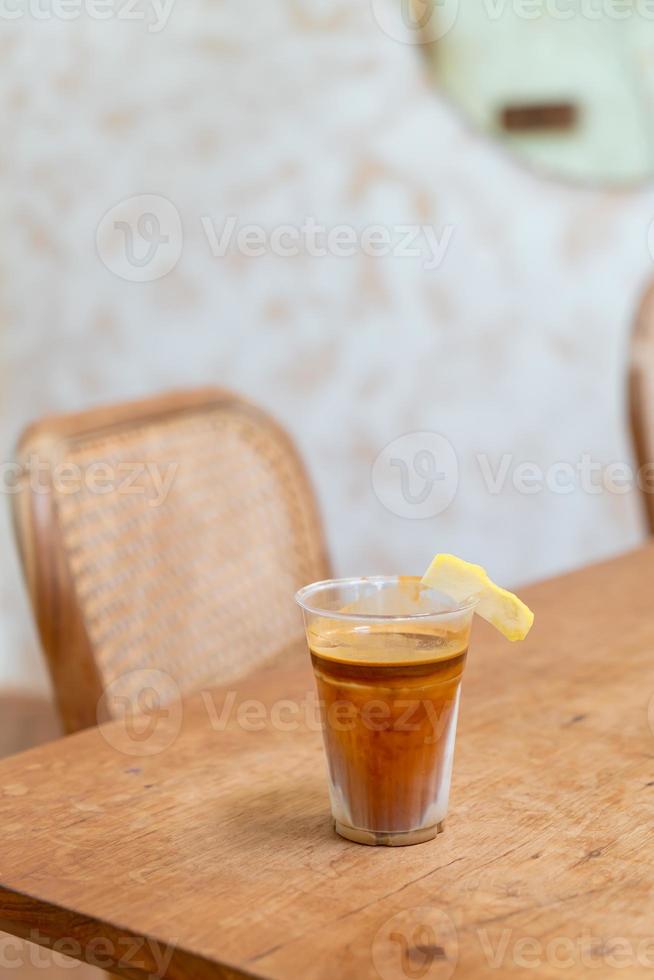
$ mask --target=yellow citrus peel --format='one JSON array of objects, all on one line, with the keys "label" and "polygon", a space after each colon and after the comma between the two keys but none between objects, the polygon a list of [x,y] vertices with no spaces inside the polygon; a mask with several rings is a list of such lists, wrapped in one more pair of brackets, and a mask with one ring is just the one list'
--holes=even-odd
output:
[{"label": "yellow citrus peel", "polygon": [[452,555],[438,553],[422,579],[422,585],[445,594],[457,602],[462,602],[475,596],[478,601],[476,612],[496,628],[511,641],[520,641],[526,637],[534,623],[534,614],[516,595],[494,584],[483,567],[465,561]]}]

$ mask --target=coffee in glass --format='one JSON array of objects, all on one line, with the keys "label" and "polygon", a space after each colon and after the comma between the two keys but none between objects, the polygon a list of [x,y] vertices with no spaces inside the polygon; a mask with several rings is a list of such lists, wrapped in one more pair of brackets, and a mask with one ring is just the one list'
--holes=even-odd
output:
[{"label": "coffee in glass", "polygon": [[296,597],[303,610],[308,643],[317,684],[329,774],[330,797],[336,832],[347,838],[364,844],[405,845],[428,841],[437,835],[447,812],[461,684],[476,601],[474,597],[458,603],[421,585],[419,578],[358,578],[318,583],[301,590]]}]

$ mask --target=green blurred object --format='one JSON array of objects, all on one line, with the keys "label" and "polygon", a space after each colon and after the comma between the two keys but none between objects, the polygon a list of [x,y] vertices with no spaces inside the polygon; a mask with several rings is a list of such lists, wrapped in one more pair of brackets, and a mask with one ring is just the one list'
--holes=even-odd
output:
[{"label": "green blurred object", "polygon": [[[545,173],[570,180],[620,186],[637,183],[654,176],[654,2],[621,0],[485,0],[471,5],[458,0],[430,0],[430,16],[425,20],[425,49],[433,79],[475,127],[499,139],[527,163]],[[443,31],[435,31],[431,18],[441,19]]]}]

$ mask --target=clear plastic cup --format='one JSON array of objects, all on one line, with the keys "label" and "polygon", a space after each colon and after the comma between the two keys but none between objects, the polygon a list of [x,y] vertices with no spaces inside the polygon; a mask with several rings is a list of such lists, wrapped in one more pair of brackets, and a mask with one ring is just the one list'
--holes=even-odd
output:
[{"label": "clear plastic cup", "polygon": [[331,804],[336,833],[350,840],[369,845],[410,845],[433,839],[442,829],[448,806],[460,692],[476,599],[457,604],[442,594],[423,588],[416,577],[377,577],[319,582],[298,591],[296,598],[303,611],[307,638],[317,684],[328,767]]}]

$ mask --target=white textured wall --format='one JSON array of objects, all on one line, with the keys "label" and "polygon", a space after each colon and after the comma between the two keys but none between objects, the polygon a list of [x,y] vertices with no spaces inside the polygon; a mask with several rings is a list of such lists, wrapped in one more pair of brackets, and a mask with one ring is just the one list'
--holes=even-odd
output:
[{"label": "white textured wall", "polygon": [[[307,459],[320,496],[336,567],[341,572],[420,571],[438,547],[481,560],[508,582],[544,575],[631,546],[642,534],[633,494],[520,495],[509,487],[496,497],[485,492],[473,457],[481,452],[549,463],[591,453],[601,461],[630,458],[621,403],[628,329],[640,291],[653,269],[646,242],[654,191],[614,194],[566,188],[529,174],[466,125],[426,84],[418,49],[391,41],[376,25],[366,0],[178,1],[165,30],[149,34],[143,22],[35,22],[27,17],[3,24],[0,99],[1,276],[7,379],[2,441],[8,452],[18,430],[33,416],[187,383],[216,382],[241,390],[272,410],[293,433]],[[419,258],[212,258],[199,219],[208,214],[219,224],[228,213],[265,225],[303,221],[307,214],[326,224],[421,223],[455,227],[443,267],[426,273]],[[445,434],[456,448],[461,471],[461,487],[449,510],[429,521],[410,521],[387,512],[372,491],[370,465],[387,442],[419,429]],[[126,282],[108,271],[96,254],[95,233],[102,214],[119,200],[141,192],[165,195],[181,213],[185,247],[175,270],[155,283]],[[4,522],[0,623],[0,681],[45,684],[9,538]]]}]

